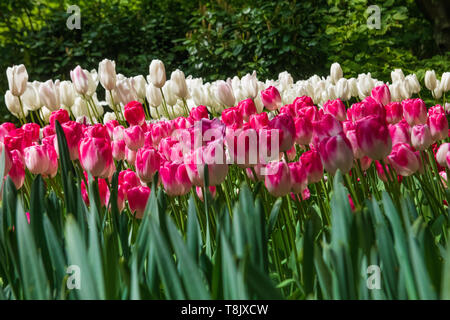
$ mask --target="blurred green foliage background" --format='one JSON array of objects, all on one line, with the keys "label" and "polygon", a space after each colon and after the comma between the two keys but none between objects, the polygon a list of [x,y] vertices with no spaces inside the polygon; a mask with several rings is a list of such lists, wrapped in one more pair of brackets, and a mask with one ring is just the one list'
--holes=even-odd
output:
[{"label": "blurred green foliage background", "polygon": [[[345,76],[353,76],[367,71],[380,80],[389,81],[391,69],[402,68],[405,72],[416,72],[421,81],[426,69],[435,69],[439,75],[444,71],[450,71],[450,52],[435,42],[436,26],[433,26],[433,17],[426,16],[421,5],[424,1],[404,0],[369,1],[363,0],[317,0],[279,1],[257,0],[166,0],[162,1],[128,0],[1,0],[0,7],[0,116],[2,121],[12,120],[3,102],[3,94],[7,89],[6,68],[14,64],[25,63],[31,80],[68,79],[70,70],[79,64],[88,69],[96,68],[103,58],[115,59],[117,71],[127,75],[147,74],[150,61],[155,58],[163,60],[169,73],[177,68],[208,81],[246,73],[256,69],[259,78],[277,78],[279,72],[287,70],[298,80],[315,74],[327,75],[331,63],[338,61],[342,65]],[[67,9],[73,3],[81,8],[81,30],[70,30],[66,27]],[[369,29],[366,23],[369,15],[366,11],[371,3],[381,7],[381,29]]]}]

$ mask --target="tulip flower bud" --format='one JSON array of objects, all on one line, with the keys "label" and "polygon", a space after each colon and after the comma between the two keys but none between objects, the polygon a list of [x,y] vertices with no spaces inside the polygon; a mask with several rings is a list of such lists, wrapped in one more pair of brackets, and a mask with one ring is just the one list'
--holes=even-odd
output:
[{"label": "tulip flower bud", "polygon": [[379,117],[374,116],[370,116],[365,118],[358,121],[356,125],[356,135],[359,146],[363,153],[373,159],[376,160],[384,159],[391,151],[392,147],[392,141],[389,132],[388,128],[384,120]]},{"label": "tulip flower bud", "polygon": [[266,166],[269,174],[265,176],[265,185],[269,193],[276,197],[281,197],[286,195],[290,192],[292,184],[291,183],[290,169],[286,162],[282,161],[277,162],[271,162]]},{"label": "tulip flower bud", "polygon": [[335,118],[329,114],[324,114],[319,121],[313,121],[312,126],[313,124],[313,132],[312,142],[315,146],[324,138],[337,135],[343,132],[343,128],[342,123]]},{"label": "tulip flower bud", "polygon": [[251,115],[249,121],[250,125],[253,129],[258,130],[265,127],[269,125],[269,121],[268,116],[266,112],[262,112],[262,113]]},{"label": "tulip flower bud", "polygon": [[208,119],[209,117],[208,111],[206,107],[204,105],[200,105],[197,107],[192,109],[189,116],[193,121],[194,122],[199,121],[203,118]]},{"label": "tulip flower bud", "polygon": [[346,118],[346,110],[345,106],[341,100],[339,99],[335,99],[337,100],[330,100],[325,103],[323,107],[323,111],[326,113],[331,115],[340,121],[344,121]]},{"label": "tulip flower bud", "polygon": [[296,129],[295,124],[291,116],[286,114],[280,114],[269,122],[269,127],[272,129],[278,129],[280,136],[281,140],[281,144],[279,147],[279,151],[282,152],[287,151],[292,148],[295,141],[296,135]]},{"label": "tulip flower bud", "polygon": [[436,113],[434,114],[430,114],[427,121],[429,127],[431,132],[432,139],[435,141],[443,140],[449,136],[449,128],[447,118],[445,114],[446,113]]},{"label": "tulip flower bud", "polygon": [[247,98],[254,99],[257,97],[258,93],[258,82],[256,77],[256,73],[255,71],[250,75],[251,74],[246,74],[241,80],[241,84],[243,91],[244,96]]},{"label": "tulip flower bud", "polygon": [[21,117],[22,115],[21,111],[22,109],[18,97],[13,95],[10,90],[8,90],[5,95],[5,103],[8,110],[10,112],[15,116],[17,117]]},{"label": "tulip flower bud", "polygon": [[300,162],[294,162],[288,164],[290,170],[291,184],[291,190],[294,194],[298,194],[303,192],[307,187],[308,181],[307,177],[307,173],[305,169]]},{"label": "tulip flower bud", "polygon": [[111,146],[109,141],[105,138],[87,137],[82,139],[79,145],[79,159],[82,166],[84,170],[89,171],[95,177],[101,177],[108,173],[111,165],[113,163]]},{"label": "tulip flower bud", "polygon": [[143,107],[141,103],[137,101],[130,101],[132,102],[127,103],[124,108],[124,114],[125,118],[130,125],[139,126],[143,125],[145,121],[145,115]]},{"label": "tulip flower bud", "polygon": [[230,85],[224,81],[222,80],[221,80],[217,82],[217,84],[215,92],[217,101],[222,105],[226,107],[230,107],[234,106],[235,101],[235,97],[232,89]]},{"label": "tulip flower bud", "polygon": [[123,133],[125,143],[128,148],[134,151],[136,151],[142,147],[144,146],[145,138],[144,133],[141,127],[139,126],[133,126],[124,130]]},{"label": "tulip flower bud", "polygon": [[391,153],[387,158],[389,162],[393,167],[398,174],[402,176],[409,176],[413,174],[419,170],[420,165],[420,161],[419,156],[413,149],[409,144],[401,143],[394,146]]},{"label": "tulip flower bud", "polygon": [[425,80],[424,78],[425,84],[425,86],[431,91],[435,90],[437,86],[437,82],[436,75],[434,70],[427,70],[425,74]]},{"label": "tulip flower bud", "polygon": [[413,127],[412,126],[411,137],[411,142],[413,147],[417,150],[421,151],[427,149],[432,143],[432,138],[429,126],[425,124],[426,125],[417,125]]},{"label": "tulip flower bud", "polygon": [[300,157],[300,161],[302,165],[305,169],[307,173],[308,179],[308,184],[315,183],[319,182],[323,177],[323,166],[321,158],[319,153],[316,149],[312,149],[303,153]]},{"label": "tulip flower bud", "polygon": [[446,159],[449,152],[450,147],[450,143],[445,143],[441,144],[435,156],[436,160],[440,166],[445,167],[447,167],[447,161]]},{"label": "tulip flower bud", "polygon": [[159,153],[154,148],[150,147],[145,147],[147,148],[142,148],[137,151],[136,156],[136,160],[135,164],[136,168],[136,172],[139,177],[143,182],[148,183],[152,181],[153,177],[157,170],[159,170],[160,165],[161,161],[161,157]]},{"label": "tulip flower bud", "polygon": [[393,102],[386,105],[385,104],[386,116],[386,121],[391,124],[393,124],[397,123],[402,120],[403,116],[403,108],[400,102]]},{"label": "tulip flower bud", "polygon": [[139,100],[140,101],[144,101],[144,100],[146,96],[146,86],[147,84],[145,78],[141,75],[140,75],[130,78],[130,82],[132,87],[133,87],[135,93]]},{"label": "tulip flower bud", "polygon": [[167,194],[170,196],[181,196],[186,194],[191,190],[192,184],[187,173],[186,166],[184,163],[167,162],[160,167],[161,180],[163,184]]},{"label": "tulip flower bud", "polygon": [[262,91],[261,92],[261,99],[264,105],[268,110],[273,111],[278,109],[282,106],[281,97],[279,91],[273,86],[271,86],[266,89]]},{"label": "tulip flower bud", "polygon": [[181,99],[186,99],[188,96],[188,90],[184,73],[180,70],[177,69],[176,71],[172,72],[171,77],[171,79],[173,83],[173,91],[176,96]]},{"label": "tulip flower bud", "polygon": [[447,92],[450,91],[450,72],[444,72],[441,77],[441,84],[440,82],[441,89],[443,92]]},{"label": "tulip flower bud", "polygon": [[243,120],[242,115],[237,107],[232,107],[227,109],[226,109],[222,112],[221,119],[224,124],[228,127],[230,127],[234,129],[240,128],[243,124]]},{"label": "tulip flower bud", "polygon": [[312,136],[313,132],[313,127],[310,121],[306,118],[302,117],[299,117],[295,119],[295,130],[296,128],[295,142],[300,145],[308,145],[311,141]]},{"label": "tulip flower bud", "polygon": [[12,180],[17,190],[18,190],[23,186],[25,178],[24,161],[22,154],[17,150],[12,150],[10,154],[11,156],[11,163],[12,165],[10,169],[8,174],[9,176]]},{"label": "tulip flower bud", "polygon": [[416,94],[420,92],[421,89],[420,84],[415,74],[412,74],[405,77],[405,83],[409,90],[412,94]]},{"label": "tulip flower bud", "polygon": [[17,97],[22,95],[25,91],[27,87],[28,78],[28,74],[26,69],[24,65],[22,63],[21,65],[10,67],[8,67],[6,72],[8,81],[9,89],[12,95]]},{"label": "tulip flower bud", "polygon": [[388,86],[384,84],[385,85],[378,86],[372,89],[372,91],[371,95],[376,101],[384,106],[388,105],[391,101],[391,96],[390,91]]},{"label": "tulip flower bud", "polygon": [[70,76],[71,78],[76,92],[81,95],[86,95],[89,88],[89,81],[87,76],[84,70],[79,66],[77,66],[74,70],[70,71]]},{"label": "tulip flower bud", "polygon": [[237,107],[239,110],[239,111],[241,114],[244,121],[248,122],[250,118],[252,115],[257,113],[257,110],[255,104],[253,100],[249,98],[250,99],[247,99],[240,101]]},{"label": "tulip flower bud", "polygon": [[24,149],[24,158],[25,164],[29,171],[34,174],[43,174],[48,171],[49,165],[49,161],[47,153],[45,148],[41,145],[34,145]]},{"label": "tulip flower bud", "polygon": [[114,159],[114,160],[118,161],[126,159],[125,158],[125,151],[126,145],[124,140],[115,140],[111,142],[112,155]]},{"label": "tulip flower bud", "polygon": [[403,113],[405,119],[408,123],[411,126],[419,124],[425,124],[427,121],[427,110],[424,101],[420,99],[409,99],[402,101]]},{"label": "tulip flower bud", "polygon": [[99,64],[98,72],[99,74],[99,79],[101,84],[105,89],[105,90],[109,91],[113,90],[116,86],[116,75],[115,62],[107,59],[103,59]]},{"label": "tulip flower bud", "polygon": [[391,72],[391,75],[392,83],[399,82],[403,81],[405,77],[403,71],[400,69],[395,69],[395,70]]},{"label": "tulip flower bud", "polygon": [[151,191],[149,187],[142,186],[138,186],[129,189],[126,194],[127,194],[128,203],[130,208],[130,211],[135,214],[136,219],[142,219],[143,217],[148,200]]},{"label": "tulip flower bud", "polygon": [[39,95],[41,100],[47,109],[51,111],[55,111],[59,109],[60,109],[60,91],[57,83],[52,81],[53,80],[48,80],[40,85],[39,90]]},{"label": "tulip flower bud", "polygon": [[162,103],[162,99],[161,90],[153,85],[152,83],[148,83],[146,87],[146,97],[148,101],[150,106],[154,107],[158,107]]},{"label": "tulip flower bud", "polygon": [[338,98],[344,101],[346,101],[350,99],[351,97],[351,92],[349,86],[349,82],[346,78],[342,78],[340,79],[339,79],[336,85],[336,94]]},{"label": "tulip flower bud", "polygon": [[398,123],[394,125],[389,125],[389,133],[391,137],[392,143],[393,147],[394,146],[399,143],[405,143],[409,144],[411,143],[410,136],[411,136],[410,132],[410,128],[408,124],[405,120],[403,120]]},{"label": "tulip flower bud", "polygon": [[349,172],[353,164],[353,151],[350,143],[343,133],[341,134],[323,139],[319,144],[318,149],[324,166],[327,171],[333,175],[336,173],[337,169],[341,170],[344,175]]},{"label": "tulip flower bud", "polygon": [[330,77],[333,84],[336,84],[343,76],[343,72],[341,67],[339,63],[336,62],[332,64],[330,68]]},{"label": "tulip flower bud", "polygon": [[152,60],[149,69],[150,76],[150,80],[153,85],[158,88],[162,88],[164,85],[166,81],[166,74],[164,65],[162,61],[160,60]]}]

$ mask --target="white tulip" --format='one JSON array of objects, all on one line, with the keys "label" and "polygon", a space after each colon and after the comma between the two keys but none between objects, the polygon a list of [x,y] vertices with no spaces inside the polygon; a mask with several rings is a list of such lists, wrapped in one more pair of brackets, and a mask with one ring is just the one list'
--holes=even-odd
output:
[{"label": "white tulip", "polygon": [[83,98],[79,97],[77,97],[72,107],[71,108],[72,113],[76,119],[77,118],[82,117],[82,116],[89,117],[90,113],[88,106],[86,102]]},{"label": "white tulip", "polygon": [[156,107],[162,104],[162,97],[160,89],[155,87],[151,82],[146,85],[146,97],[148,102],[151,107]]},{"label": "white tulip", "polygon": [[287,90],[293,83],[293,79],[291,75],[286,71],[279,73],[278,79],[279,85],[281,89],[281,91]]},{"label": "white tulip", "polygon": [[130,79],[126,78],[125,79],[119,80],[116,84],[116,88],[118,97],[120,102],[124,105],[128,104],[130,101],[134,101],[138,100],[137,95],[132,85]]},{"label": "white tulip", "polygon": [[88,86],[87,95],[90,96],[94,95],[94,94],[96,91],[99,81],[97,72],[94,68],[91,72],[84,70],[86,75],[88,79]]},{"label": "white tulip", "polygon": [[403,71],[400,69],[395,69],[395,70],[391,72],[391,78],[393,83],[400,81],[403,81],[405,77]]},{"label": "white tulip", "polygon": [[146,96],[146,87],[147,83],[145,79],[142,75],[137,75],[139,76],[132,77],[130,81],[136,94],[140,101],[144,101],[144,100]]},{"label": "white tulip", "polygon": [[411,74],[405,77],[405,82],[406,82],[410,92],[413,94],[416,94],[420,92],[421,88],[421,87],[416,75],[415,74]]},{"label": "white tulip", "polygon": [[31,83],[27,83],[27,88],[21,97],[24,107],[32,111],[36,111],[40,109],[42,107],[41,102],[39,96],[39,92],[37,88]]},{"label": "white tulip", "polygon": [[215,92],[216,96],[216,98],[223,106],[230,107],[234,106],[235,101],[235,97],[232,90],[231,86],[227,83],[222,80],[217,83]]},{"label": "white tulip", "polygon": [[60,94],[60,100],[62,105],[69,108],[73,105],[76,97],[76,94],[73,85],[70,81],[62,81],[59,88]]},{"label": "white tulip", "polygon": [[447,92],[450,91],[450,72],[444,72],[441,77],[441,86],[440,84],[441,89],[443,92]]},{"label": "white tulip", "polygon": [[40,84],[39,91],[39,95],[41,100],[43,104],[48,110],[55,111],[59,109],[60,109],[60,97],[59,86],[59,82],[57,79],[54,83],[52,80],[49,80],[45,82]]},{"label": "white tulip", "polygon": [[435,90],[437,86],[437,82],[436,75],[434,70],[427,70],[425,74],[425,78],[424,80],[426,88],[430,90],[431,91]]},{"label": "white tulip", "polygon": [[21,117],[21,106],[18,97],[12,94],[10,90],[8,90],[5,95],[5,103],[7,108],[13,115],[17,117]]},{"label": "white tulip", "polygon": [[330,68],[330,77],[333,84],[336,84],[338,80],[342,78],[343,76],[343,71],[339,63],[336,62],[332,64]]},{"label": "white tulip", "polygon": [[173,93],[178,97],[181,99],[186,99],[188,96],[188,90],[186,81],[184,73],[180,70],[178,69],[173,72],[172,71],[171,77]]},{"label": "white tulip", "polygon": [[114,89],[116,85],[116,77],[115,62],[107,59],[103,59],[99,64],[99,70],[98,68],[99,78],[100,82],[105,89],[105,90],[109,91]]},{"label": "white tulip", "polygon": [[49,123],[49,118],[52,112],[53,111],[44,106],[39,111],[40,118],[45,122],[43,123]]},{"label": "white tulip", "polygon": [[166,74],[164,65],[162,61],[160,60],[153,60],[150,65],[149,70],[150,78],[151,82],[154,86],[158,88],[162,88],[164,85],[166,81]]},{"label": "white tulip", "polygon": [[255,71],[250,75],[251,74],[246,74],[241,80],[241,85],[243,93],[246,99],[247,98],[255,99],[255,98],[258,94],[258,82],[256,76],[256,71]]},{"label": "white tulip", "polygon": [[28,78],[28,74],[26,69],[24,65],[22,63],[21,65],[10,67],[8,67],[6,72],[8,81],[9,89],[12,95],[17,96],[21,96],[25,91],[27,87]]},{"label": "white tulip", "polygon": [[441,87],[441,82],[442,81],[438,80],[436,82],[436,87],[433,91],[433,95],[435,99],[440,99],[442,97],[443,93],[442,86]]},{"label": "white tulip", "polygon": [[82,95],[86,95],[88,91],[89,87],[89,80],[85,70],[84,70],[79,66],[77,66],[74,70],[70,71],[70,76],[74,86],[74,88],[78,94]]},{"label": "white tulip", "polygon": [[348,80],[346,78],[342,78],[337,82],[336,87],[336,96],[342,100],[342,101],[346,101],[350,99],[351,95],[348,84]]},{"label": "white tulip", "polygon": [[174,92],[173,85],[174,87],[174,84],[172,80],[167,80],[169,81],[166,81],[162,89],[163,91],[164,98],[166,102],[169,106],[171,106],[175,105],[177,101],[177,97]]},{"label": "white tulip", "polygon": [[108,123],[108,122],[113,120],[117,120],[116,117],[116,115],[112,112],[106,112],[104,115],[103,122],[104,124]]}]

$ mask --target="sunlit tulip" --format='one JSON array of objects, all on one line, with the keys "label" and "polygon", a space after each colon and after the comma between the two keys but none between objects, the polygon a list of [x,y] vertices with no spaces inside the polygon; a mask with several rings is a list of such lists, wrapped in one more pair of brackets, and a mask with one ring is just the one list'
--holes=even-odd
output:
[{"label": "sunlit tulip", "polygon": [[153,85],[158,88],[162,88],[164,85],[166,81],[166,74],[164,65],[162,61],[160,60],[152,60],[152,61],[149,68],[150,80]]},{"label": "sunlit tulip", "polygon": [[302,165],[305,169],[307,174],[308,180],[308,184],[312,183],[316,183],[320,181],[323,177],[323,166],[321,158],[319,153],[316,149],[312,149],[303,153],[300,157],[300,161]]},{"label": "sunlit tulip", "polygon": [[424,80],[425,84],[426,87],[431,91],[435,90],[435,89],[437,86],[437,82],[436,75],[434,70],[430,70],[426,71]]},{"label": "sunlit tulip", "polygon": [[143,182],[148,183],[152,181],[154,175],[159,169],[161,161],[161,157],[159,153],[156,149],[149,147],[145,147],[147,148],[142,148],[137,151],[135,164],[136,168],[136,172],[139,177]]},{"label": "sunlit tulip", "polygon": [[116,85],[116,77],[115,62],[107,59],[103,59],[99,64],[98,73],[99,76],[99,80],[101,84],[105,89],[106,90],[110,91],[114,89]]},{"label": "sunlit tulip", "polygon": [[143,107],[141,103],[137,101],[131,101],[125,105],[124,110],[124,114],[125,118],[130,125],[135,126],[133,125],[141,126],[145,121],[145,115]]},{"label": "sunlit tulip", "polygon": [[265,185],[270,194],[276,197],[281,197],[287,195],[291,190],[292,185],[289,166],[283,160],[278,162],[272,162],[267,165],[269,174],[265,175]]},{"label": "sunlit tulip", "polygon": [[101,177],[108,173],[109,168],[113,162],[111,146],[109,141],[103,138],[88,137],[83,139],[82,139],[79,145],[79,159],[82,166],[85,170],[90,172],[95,177]]},{"label": "sunlit tulip", "polygon": [[338,135],[326,138],[321,141],[318,146],[318,150],[320,154],[325,170],[331,174],[334,175],[338,168],[345,174],[349,172],[353,164],[354,157],[352,148],[350,143],[343,133]]},{"label": "sunlit tulip", "polygon": [[160,167],[161,180],[163,184],[167,194],[171,196],[180,196],[188,193],[192,186],[191,182],[187,173],[186,167],[184,163],[166,162]]},{"label": "sunlit tulip", "polygon": [[332,64],[330,68],[330,75],[332,83],[335,84],[339,81],[338,80],[342,78],[343,76],[343,72],[341,67],[339,63],[336,62]]},{"label": "sunlit tulip", "polygon": [[390,155],[387,157],[389,162],[393,167],[398,174],[402,176],[409,176],[413,174],[419,170],[420,164],[420,160],[418,154],[415,153],[413,148],[407,144],[401,143],[394,146]]},{"label": "sunlit tulip", "polygon": [[427,121],[427,110],[424,101],[420,99],[409,99],[402,101],[403,113],[405,119],[408,123],[411,126],[419,124],[425,124]]},{"label": "sunlit tulip", "polygon": [[22,95],[25,91],[27,87],[28,78],[28,74],[26,69],[24,65],[22,63],[21,65],[10,67],[8,67],[6,71],[8,82],[9,88],[9,92],[10,90],[11,94],[17,97]]},{"label": "sunlit tulip", "polygon": [[391,152],[392,146],[392,142],[387,125],[382,118],[374,116],[370,116],[358,121],[356,125],[356,137],[360,148],[364,154],[375,160],[383,159]]},{"label": "sunlit tulip", "polygon": [[413,127],[412,126],[411,135],[411,143],[413,147],[417,150],[421,151],[427,149],[432,143],[432,137],[431,132],[429,126],[425,124],[426,125],[417,125]]},{"label": "sunlit tulip", "polygon": [[271,86],[266,89],[262,91],[261,92],[261,99],[264,105],[267,109],[271,111],[276,110],[280,108],[282,104],[281,97],[279,91],[273,86]]},{"label": "sunlit tulip", "polygon": [[142,219],[144,214],[147,202],[150,195],[150,188],[145,186],[138,186],[129,189],[126,193],[130,210],[134,214],[137,219]]}]

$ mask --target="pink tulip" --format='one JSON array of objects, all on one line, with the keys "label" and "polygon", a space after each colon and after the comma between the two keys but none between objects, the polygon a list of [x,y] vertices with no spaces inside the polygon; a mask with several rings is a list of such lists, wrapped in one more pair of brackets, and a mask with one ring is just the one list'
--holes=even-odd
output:
[{"label": "pink tulip", "polygon": [[311,141],[313,133],[313,127],[311,122],[306,118],[302,117],[299,117],[295,119],[295,127],[296,131],[295,142],[300,145],[308,145]]},{"label": "pink tulip", "polygon": [[446,113],[435,113],[429,115],[427,122],[430,129],[431,134],[433,141],[437,141],[442,140],[448,137],[449,135],[449,128],[447,118],[445,114]]},{"label": "pink tulip", "polygon": [[265,175],[265,185],[269,193],[276,197],[281,197],[286,195],[290,192],[292,184],[291,183],[290,171],[289,167],[286,162],[282,161],[277,162],[272,162],[267,165],[267,169],[271,174]]},{"label": "pink tulip", "polygon": [[116,120],[109,120],[105,125],[106,128],[109,135],[110,139],[114,139],[113,138],[114,129],[118,126],[119,126],[119,122]]},{"label": "pink tulip", "polygon": [[26,131],[21,128],[17,128],[9,132],[7,136],[4,137],[4,144],[9,151],[15,150],[19,150],[21,153],[27,147],[31,146],[32,144],[32,137],[30,133]]},{"label": "pink tulip", "polygon": [[223,111],[221,116],[222,122],[228,127],[232,127],[230,128],[236,129],[241,127],[243,123],[243,118],[241,113],[238,107],[230,107],[232,108],[228,108]]},{"label": "pink tulip", "polygon": [[408,123],[404,120],[401,121],[393,125],[388,125],[390,135],[392,140],[392,144],[393,146],[399,143],[405,143],[410,144],[411,142],[411,133],[410,135],[411,128]]},{"label": "pink tulip", "polygon": [[353,130],[353,131],[356,130],[356,124],[351,120],[347,120],[342,122],[343,130],[344,133],[347,134],[347,132]]},{"label": "pink tulip", "polygon": [[363,153],[371,158],[375,160],[383,159],[391,152],[392,146],[392,142],[387,125],[386,124],[384,118],[374,116],[370,116],[358,121],[356,125],[356,135],[359,146]]},{"label": "pink tulip", "polygon": [[432,143],[432,138],[430,128],[426,124],[424,125],[416,125],[412,127],[411,136],[411,143],[413,147],[417,150],[421,151],[427,149]]},{"label": "pink tulip", "polygon": [[258,163],[258,133],[255,129],[251,128],[246,129],[242,128],[240,129],[228,132],[225,139],[226,145],[232,159],[233,163],[234,163],[243,168],[246,168],[254,165]]},{"label": "pink tulip", "polygon": [[124,132],[125,128],[121,125],[117,125],[119,126],[114,127],[112,135],[112,139],[115,140],[124,140]]},{"label": "pink tulip", "polygon": [[435,156],[437,161],[439,165],[443,167],[447,167],[447,161],[446,159],[449,152],[450,147],[450,143],[445,143],[441,144]]},{"label": "pink tulip", "polygon": [[34,145],[24,149],[24,158],[25,164],[29,171],[33,174],[42,174],[46,173],[49,167],[49,160],[47,150],[44,145]]},{"label": "pink tulip", "polygon": [[164,121],[159,121],[161,122],[153,123],[150,130],[151,134],[151,138],[154,146],[156,146],[159,144],[160,140],[166,137],[170,136],[172,127],[169,123]]},{"label": "pink tulip", "polygon": [[361,168],[364,172],[365,171],[369,169],[372,162],[372,159],[368,158],[370,157],[365,156],[360,159]]},{"label": "pink tulip", "polygon": [[306,106],[299,109],[297,109],[297,116],[305,118],[311,122],[318,121],[319,121],[321,117],[317,108],[318,107],[312,106]]},{"label": "pink tulip", "polygon": [[368,95],[362,102],[353,104],[347,111],[347,115],[348,119],[350,119],[355,122],[368,116],[378,116],[385,120],[386,116],[386,112],[384,107],[374,99]]},{"label": "pink tulip", "polygon": [[391,154],[387,157],[389,162],[399,175],[404,176],[409,176],[413,174],[419,170],[420,165],[420,161],[419,156],[410,145],[403,143],[399,143],[392,148]]},{"label": "pink tulip", "polygon": [[16,129],[15,125],[14,124],[9,122],[4,122],[6,123],[0,124],[0,142],[4,142],[4,137],[8,135],[10,131],[12,131]]},{"label": "pink tulip", "polygon": [[14,150],[10,152],[11,156],[11,161],[12,165],[8,175],[12,180],[17,190],[18,190],[23,186],[25,178],[24,161],[23,157],[19,151],[18,150]]},{"label": "pink tulip", "polygon": [[58,157],[57,153],[55,149],[52,145],[43,145],[44,148],[47,154],[48,162],[48,166],[47,170],[43,173],[44,176],[55,177],[57,173],[58,169]]},{"label": "pink tulip", "polygon": [[303,96],[295,98],[292,104],[298,115],[298,111],[303,108],[306,107],[313,107],[314,105],[314,104],[311,98],[307,96]]},{"label": "pink tulip", "polygon": [[318,149],[324,166],[327,171],[333,175],[339,168],[344,175],[349,172],[352,167],[353,163],[353,152],[350,143],[343,133],[341,134],[323,139],[319,144]]},{"label": "pink tulip", "polygon": [[279,109],[279,113],[282,114],[284,113],[292,117],[292,118],[296,118],[297,116],[296,110],[292,104],[288,104],[283,106]]},{"label": "pink tulip", "polygon": [[302,193],[307,187],[308,181],[307,177],[307,173],[305,169],[300,162],[294,162],[288,164],[290,170],[291,184],[291,191],[296,194]]},{"label": "pink tulip", "polygon": [[393,102],[386,105],[385,104],[386,116],[386,121],[390,124],[395,124],[402,120],[403,116],[403,108],[401,103],[397,102]]},{"label": "pink tulip", "polygon": [[253,129],[258,130],[265,127],[269,125],[269,121],[268,116],[266,112],[261,112],[263,113],[251,115],[249,121],[250,125]]},{"label": "pink tulip", "polygon": [[130,188],[141,186],[141,182],[136,173],[129,169],[125,169],[127,170],[124,170],[119,173],[118,182],[119,186],[120,186],[124,189],[125,193],[125,197],[126,197],[126,193]]},{"label": "pink tulip", "polygon": [[437,104],[438,105],[433,106],[428,109],[428,116],[436,114],[445,114],[445,110],[444,109],[441,105]]},{"label": "pink tulip", "polygon": [[125,146],[125,158],[129,165],[135,165],[136,157],[137,152],[132,150]]},{"label": "pink tulip", "polygon": [[178,117],[172,120],[172,121],[174,129],[179,129],[177,130],[189,128],[192,124],[189,118],[182,117]]},{"label": "pink tulip", "polygon": [[403,113],[405,119],[410,126],[421,124],[425,124],[427,121],[427,110],[424,101],[420,99],[407,99],[402,101]]},{"label": "pink tulip", "polygon": [[111,142],[112,155],[114,159],[114,160],[118,161],[126,159],[125,158],[125,151],[126,145],[124,140],[116,140]]},{"label": "pink tulip", "polygon": [[157,170],[159,170],[160,165],[161,161],[161,157],[157,150],[151,147],[145,147],[147,148],[142,148],[137,151],[135,164],[136,168],[136,172],[139,177],[143,182],[148,183],[152,181],[153,177]]},{"label": "pink tulip", "polygon": [[281,97],[279,91],[273,86],[271,86],[266,89],[262,91],[261,92],[261,100],[263,104],[268,110],[272,111],[276,110],[280,108],[282,104]]},{"label": "pink tulip", "polygon": [[296,130],[294,121],[293,121],[292,117],[286,114],[280,114],[273,118],[269,123],[269,127],[272,129],[278,129],[281,137],[281,144],[279,148],[280,153],[291,149],[295,141],[296,134]]},{"label": "pink tulip", "polygon": [[335,118],[329,114],[324,114],[319,121],[315,121],[312,123],[313,129],[313,133],[312,142],[315,146],[319,144],[322,139],[334,136],[344,132],[343,131],[342,123]]},{"label": "pink tulip", "polygon": [[323,177],[323,166],[321,158],[319,153],[316,149],[312,149],[303,153],[300,158],[300,162],[305,169],[307,173],[308,180],[308,184],[312,183],[316,183],[320,181]]},{"label": "pink tulip", "polygon": [[193,119],[192,120],[192,122],[200,121],[202,118],[209,119],[209,114],[207,109],[206,106],[202,105],[200,105],[190,111],[189,118]]},{"label": "pink tulip", "polygon": [[40,127],[38,124],[34,123],[27,123],[20,127],[24,130],[25,134],[25,135],[29,136],[31,141],[33,142],[37,142],[40,138]]},{"label": "pink tulip", "polygon": [[161,155],[165,160],[170,161],[182,161],[183,157],[181,147],[177,148],[177,144],[178,146],[180,144],[178,140],[171,136],[161,139],[160,144],[159,142],[158,150]]},{"label": "pink tulip", "polygon": [[135,214],[136,219],[142,219],[143,217],[150,193],[150,188],[145,186],[139,186],[131,188],[127,192],[127,197],[130,211]]},{"label": "pink tulip", "polygon": [[131,126],[141,126],[145,121],[145,115],[143,107],[141,103],[137,101],[130,101],[124,108],[124,114],[125,118],[127,121]]},{"label": "pink tulip", "polygon": [[85,126],[84,129],[83,134],[84,132],[84,137],[99,138],[104,139],[109,141],[110,139],[109,134],[107,129],[104,125],[100,124],[94,124],[96,125]]},{"label": "pink tulip", "polygon": [[[82,127],[80,123],[73,121],[67,121],[61,125],[64,133],[69,151],[69,155],[71,160],[76,160],[79,158],[78,147],[81,140],[83,136]],[[53,146],[59,155],[59,150],[57,138],[55,137]]]},{"label": "pink tulip", "polygon": [[294,161],[295,157],[296,159],[297,153],[296,146],[294,145],[293,144],[292,148],[287,151],[286,152],[287,157],[286,161]]},{"label": "pink tulip", "polygon": [[326,113],[331,115],[340,121],[344,121],[346,118],[346,109],[344,103],[339,99],[335,99],[337,100],[330,100],[325,103],[322,110]]},{"label": "pink tulip", "polygon": [[144,146],[145,140],[144,132],[143,131],[141,127],[137,125],[124,129],[123,134],[125,143],[127,147],[131,150],[137,151],[139,149]]},{"label": "pink tulip", "polygon": [[171,196],[179,196],[187,194],[191,190],[192,184],[187,173],[186,167],[184,163],[166,162],[160,168],[161,180],[163,184],[167,194]]},{"label": "pink tulip", "polygon": [[111,146],[109,141],[105,139],[101,138],[91,138],[87,137],[87,138],[82,139],[79,145],[79,159],[82,166],[84,170],[88,171],[95,177],[103,177],[104,175],[109,173],[110,167],[113,162]]},{"label": "pink tulip", "polygon": [[53,129],[55,127],[55,123],[57,119],[61,125],[62,124],[68,121],[70,121],[70,117],[68,111],[63,109],[58,109],[60,110],[54,111],[52,112],[49,118],[50,125]]},{"label": "pink tulip", "polygon": [[360,148],[358,144],[358,142],[356,134],[356,130],[349,130],[346,132],[346,136],[350,143],[352,148],[353,154],[355,159],[360,159],[364,157],[364,153],[363,152]]},{"label": "pink tulip", "polygon": [[[102,206],[106,206],[109,200],[110,194],[110,192],[107,184],[105,179],[98,179],[98,180],[97,184],[99,193],[100,203]],[[81,191],[83,200],[89,207],[90,201],[89,196],[84,180],[82,180],[81,185]],[[84,176],[85,174],[85,179],[88,180],[88,176],[85,171]]]},{"label": "pink tulip", "polygon": [[389,88],[386,84],[383,84],[372,89],[371,95],[376,101],[384,106],[388,105],[391,101],[391,96]]},{"label": "pink tulip", "polygon": [[252,99],[247,99],[240,101],[237,107],[239,110],[241,114],[244,121],[248,122],[251,116],[257,113],[257,110],[255,105]]},{"label": "pink tulip", "polygon": [[[203,202],[204,201],[203,192],[203,188],[198,186],[194,189],[196,189],[196,193],[200,200],[201,201]],[[214,198],[216,197],[217,190],[215,186],[211,186],[207,189],[209,189],[209,192],[213,199]]]}]

